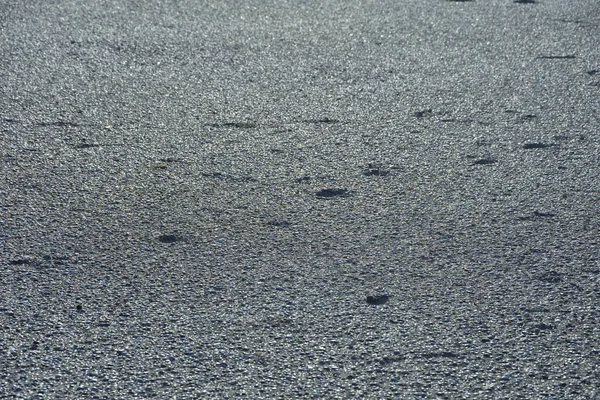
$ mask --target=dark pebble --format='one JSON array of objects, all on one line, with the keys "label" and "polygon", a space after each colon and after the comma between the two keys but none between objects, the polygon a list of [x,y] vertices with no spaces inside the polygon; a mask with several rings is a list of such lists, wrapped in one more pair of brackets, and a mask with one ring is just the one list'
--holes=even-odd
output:
[{"label": "dark pebble", "polygon": [[487,159],[480,159],[473,162],[473,165],[488,165],[496,163],[497,161],[493,159],[489,159],[485,158]]},{"label": "dark pebble", "polygon": [[366,170],[362,173],[366,176],[385,176],[389,174],[389,171],[379,169],[375,168],[371,168]]},{"label": "dark pebble", "polygon": [[16,260],[11,260],[9,263],[12,265],[25,265],[30,263],[30,260],[26,259],[14,259]]},{"label": "dark pebble", "polygon": [[179,241],[180,239],[179,237],[175,235],[170,234],[168,235],[162,235],[158,237],[158,240],[162,243],[173,243]]},{"label": "dark pebble", "polygon": [[346,189],[332,188],[334,189],[323,189],[317,192],[316,195],[318,197],[325,198],[338,197],[347,196],[348,192]]},{"label": "dark pebble", "polygon": [[433,115],[433,111],[430,107],[430,109],[419,111],[414,113],[414,116],[418,118],[422,118],[431,116]]},{"label": "dark pebble", "polygon": [[541,212],[536,210],[536,211],[533,212],[534,215],[538,217],[552,217],[556,216],[556,214],[547,212]]},{"label": "dark pebble", "polygon": [[368,304],[373,305],[382,305],[386,303],[389,299],[389,295],[377,295],[375,296],[367,296],[366,300]]},{"label": "dark pebble", "polygon": [[304,183],[309,182],[311,178],[309,176],[306,176],[296,179],[296,182],[299,183]]},{"label": "dark pebble", "polygon": [[272,221],[267,224],[276,227],[287,227],[291,224],[287,221]]},{"label": "dark pebble", "polygon": [[100,147],[99,146],[98,144],[90,143],[84,143],[86,142],[75,145],[74,147],[78,149],[84,149],[96,147]]},{"label": "dark pebble", "polygon": [[317,119],[311,119],[303,121],[307,123],[318,124],[332,124],[339,123],[340,121],[336,119],[332,119],[327,117],[323,118]]}]

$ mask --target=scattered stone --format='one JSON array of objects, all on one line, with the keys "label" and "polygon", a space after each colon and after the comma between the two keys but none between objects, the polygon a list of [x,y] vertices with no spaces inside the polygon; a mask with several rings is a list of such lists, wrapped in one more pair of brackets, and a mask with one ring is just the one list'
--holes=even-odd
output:
[{"label": "scattered stone", "polygon": [[292,129],[288,129],[290,128],[286,129],[279,129],[269,132],[269,134],[276,134],[287,133],[292,132]]},{"label": "scattered stone", "polygon": [[539,217],[553,217],[557,214],[551,213],[540,212],[536,210],[536,211],[533,212],[534,216]]},{"label": "scattered stone", "polygon": [[553,217],[557,215],[553,213],[548,213],[536,211],[535,211],[531,214],[533,215],[522,216],[518,218],[519,220],[523,221],[532,220],[538,217]]},{"label": "scattered stone", "polygon": [[295,181],[298,183],[306,183],[310,181],[312,179],[308,176],[303,176],[305,177],[297,178]]},{"label": "scattered stone", "polygon": [[60,120],[59,121],[47,122],[42,122],[37,124],[37,126],[42,127],[47,127],[51,126],[58,127],[80,127],[81,125],[77,123],[68,121],[64,121]]},{"label": "scattered stone", "polygon": [[83,308],[82,304],[77,304],[76,309],[78,312],[82,312]]},{"label": "scattered stone", "polygon": [[168,157],[167,158],[163,158],[159,159],[160,162],[169,163],[178,162],[182,162],[182,159],[178,158]]},{"label": "scattered stone", "polygon": [[348,190],[339,188],[332,188],[330,189],[323,189],[317,192],[316,191],[316,196],[322,198],[342,197],[346,197],[348,194]]},{"label": "scattered stone", "polygon": [[168,235],[162,235],[158,237],[158,240],[162,243],[174,243],[181,240],[181,238],[175,235],[171,234],[166,234]]},{"label": "scattered stone", "polygon": [[81,143],[74,146],[77,149],[84,149],[96,147],[99,147],[99,144],[87,143]]},{"label": "scattered stone", "polygon": [[559,273],[555,271],[550,271],[537,277],[538,280],[549,283],[558,283],[562,282],[562,274]]},{"label": "scattered stone", "polygon": [[31,263],[31,261],[27,259],[21,258],[23,259],[17,259],[9,261],[10,264],[13,265],[26,265]]},{"label": "scattered stone", "polygon": [[553,330],[555,326],[543,323],[539,323],[539,324],[534,325],[534,328],[540,330]]},{"label": "scattered stone", "polygon": [[376,164],[370,163],[369,163],[366,168],[363,172],[363,175],[368,176],[385,176],[389,174],[389,172],[390,171],[379,168]]},{"label": "scattered stone", "polygon": [[224,178],[225,176],[223,173],[219,172],[215,172],[211,173],[201,173],[202,176],[212,178]]},{"label": "scattered stone", "polygon": [[284,220],[285,221],[272,221],[268,223],[268,225],[276,227],[287,227],[291,224],[289,222]]},{"label": "scattered stone", "polygon": [[537,116],[533,114],[526,114],[520,117],[521,122],[522,121],[532,121],[537,118]]},{"label": "scattered stone", "polygon": [[539,56],[538,59],[557,59],[555,60],[564,59],[574,59],[577,57],[574,55],[547,55],[545,56]]},{"label": "scattered stone", "polygon": [[246,129],[255,128],[256,126],[256,124],[255,123],[247,122],[234,122],[232,123],[227,123],[223,124],[224,126],[229,127],[233,127],[242,129]]},{"label": "scattered stone", "polygon": [[375,168],[370,168],[368,169],[367,169],[362,173],[366,176],[385,176],[389,174],[389,171],[379,169]]},{"label": "scattered stone", "polygon": [[331,119],[327,117],[319,119],[311,119],[303,121],[306,123],[317,124],[332,124],[339,123],[340,121],[336,119]]},{"label": "scattered stone", "polygon": [[405,357],[388,357],[386,356],[379,360],[379,363],[383,365],[386,365],[403,361],[405,360]]},{"label": "scattered stone", "polygon": [[255,128],[256,124],[255,123],[247,122],[228,122],[224,123],[218,123],[210,124],[211,127],[217,128],[230,127],[242,129],[248,129]]},{"label": "scattered stone", "polygon": [[373,305],[382,305],[386,303],[389,299],[390,295],[377,295],[375,296],[367,296],[366,300],[368,304]]},{"label": "scattered stone", "polygon": [[465,119],[447,118],[443,118],[445,119],[441,119],[441,122],[451,123],[455,123],[470,124],[474,122],[478,122],[485,125],[487,123],[471,120],[473,119]]},{"label": "scattered stone", "polygon": [[[414,116],[417,118],[422,118],[429,117],[433,115],[433,110],[430,108],[425,110],[419,111],[414,113]],[[451,1],[461,1],[459,0],[448,0]]]},{"label": "scattered stone", "polygon": [[484,159],[480,159],[473,162],[473,165],[488,165],[493,164],[497,162],[497,160],[489,158],[482,158]]}]

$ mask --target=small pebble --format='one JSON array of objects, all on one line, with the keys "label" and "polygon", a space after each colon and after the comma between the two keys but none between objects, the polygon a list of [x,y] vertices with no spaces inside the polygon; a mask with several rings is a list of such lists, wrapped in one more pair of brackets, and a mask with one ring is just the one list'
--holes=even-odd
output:
[{"label": "small pebble", "polygon": [[178,236],[170,234],[165,234],[167,235],[162,235],[158,237],[158,240],[162,243],[174,243],[180,240],[180,239]]},{"label": "small pebble", "polygon": [[389,295],[378,295],[374,296],[367,296],[367,303],[371,305],[381,305],[386,303],[389,299]]},{"label": "small pebble", "polygon": [[348,190],[339,188],[330,188],[328,189],[323,189],[317,192],[316,191],[316,196],[322,198],[342,197],[346,197],[348,194]]}]

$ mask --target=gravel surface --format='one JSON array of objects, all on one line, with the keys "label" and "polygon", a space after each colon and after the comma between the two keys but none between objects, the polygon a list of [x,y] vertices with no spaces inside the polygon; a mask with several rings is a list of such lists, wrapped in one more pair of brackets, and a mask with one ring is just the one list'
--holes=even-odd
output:
[{"label": "gravel surface", "polygon": [[219,1],[31,0],[0,4],[0,399],[273,399],[277,398],[376,399],[600,399],[600,257],[600,4],[595,0],[507,0]]}]

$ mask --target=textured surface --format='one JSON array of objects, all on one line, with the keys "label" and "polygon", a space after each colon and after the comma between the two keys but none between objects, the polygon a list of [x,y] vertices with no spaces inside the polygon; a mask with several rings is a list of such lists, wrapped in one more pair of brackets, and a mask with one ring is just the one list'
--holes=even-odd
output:
[{"label": "textured surface", "polygon": [[0,7],[0,398],[266,398],[582,398],[597,398],[600,385],[600,270],[598,249],[600,181],[600,7],[596,0],[482,1],[257,1],[69,1],[23,1]]}]

